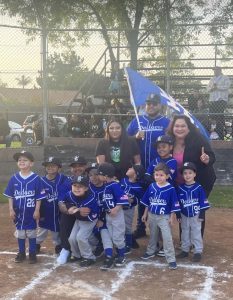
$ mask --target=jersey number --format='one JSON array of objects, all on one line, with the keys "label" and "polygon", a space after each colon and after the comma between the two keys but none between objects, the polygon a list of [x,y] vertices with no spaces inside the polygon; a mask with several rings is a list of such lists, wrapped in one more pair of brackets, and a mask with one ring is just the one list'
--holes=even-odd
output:
[{"label": "jersey number", "polygon": [[163,206],[160,210],[160,214],[163,215],[165,212],[165,208]]},{"label": "jersey number", "polygon": [[29,198],[28,200],[27,198],[27,202],[26,206],[29,207],[35,207],[35,203],[34,199]]}]

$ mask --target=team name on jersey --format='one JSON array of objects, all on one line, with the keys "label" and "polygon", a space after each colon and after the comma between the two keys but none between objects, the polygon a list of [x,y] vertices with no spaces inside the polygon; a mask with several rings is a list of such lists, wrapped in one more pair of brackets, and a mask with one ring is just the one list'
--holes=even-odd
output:
[{"label": "team name on jersey", "polygon": [[35,191],[26,190],[22,189],[24,190],[18,191],[16,190],[14,194],[16,200],[21,198],[24,197],[31,197],[35,196]]},{"label": "team name on jersey", "polygon": [[142,124],[141,129],[144,130],[159,131],[165,130],[164,129],[164,127],[162,126],[156,126],[152,125],[144,126]]},{"label": "team name on jersey", "polygon": [[180,200],[183,205],[183,207],[187,207],[192,205],[199,204],[199,199],[197,198],[193,198],[195,199],[180,199]]},{"label": "team name on jersey", "polygon": [[103,196],[103,200],[109,200],[113,199],[113,195],[111,194],[104,194]]},{"label": "team name on jersey", "polygon": [[149,201],[151,205],[167,205],[167,201],[164,199],[160,199],[152,197],[149,197]]},{"label": "team name on jersey", "polygon": [[51,202],[56,201],[57,198],[58,200],[58,192],[55,192],[51,194],[47,194],[46,197],[47,202]]}]

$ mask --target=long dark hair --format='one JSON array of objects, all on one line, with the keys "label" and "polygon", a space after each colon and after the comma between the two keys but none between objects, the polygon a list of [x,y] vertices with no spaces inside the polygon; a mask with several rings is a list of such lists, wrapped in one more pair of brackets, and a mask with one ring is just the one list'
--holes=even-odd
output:
[{"label": "long dark hair", "polygon": [[200,133],[198,129],[196,127],[191,121],[189,117],[185,115],[174,115],[173,118],[170,123],[167,130],[167,134],[174,138],[175,138],[175,136],[173,132],[175,122],[180,119],[185,121],[185,122],[187,125],[190,132],[189,131],[189,135],[199,135]]},{"label": "long dark hair", "polygon": [[105,135],[105,139],[109,141],[108,146],[109,148],[107,152],[110,153],[110,145],[113,141],[111,139],[109,132],[109,127],[110,127],[112,123],[116,122],[117,123],[121,126],[121,131],[122,129],[120,140],[119,139],[120,147],[120,165],[123,166],[127,165],[129,163],[127,153],[128,155],[128,151],[127,147],[129,146],[128,140],[129,142],[129,137],[123,124],[121,121],[115,118],[113,119],[112,119],[108,122]]}]

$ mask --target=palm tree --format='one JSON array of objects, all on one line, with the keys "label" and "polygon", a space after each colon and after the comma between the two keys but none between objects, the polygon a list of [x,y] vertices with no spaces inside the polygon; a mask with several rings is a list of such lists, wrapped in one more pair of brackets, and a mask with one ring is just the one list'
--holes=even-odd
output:
[{"label": "palm tree", "polygon": [[19,78],[16,78],[16,82],[17,81],[19,86],[22,86],[23,89],[25,89],[23,88],[31,82],[31,78],[29,77],[25,77],[27,76],[23,75]]}]

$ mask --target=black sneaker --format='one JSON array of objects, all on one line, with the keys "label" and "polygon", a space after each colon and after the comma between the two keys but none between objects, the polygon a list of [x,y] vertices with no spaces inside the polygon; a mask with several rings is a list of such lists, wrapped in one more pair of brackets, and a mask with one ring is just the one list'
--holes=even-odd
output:
[{"label": "black sneaker", "polygon": [[60,245],[56,245],[55,248],[55,254],[60,254],[61,250],[62,250],[62,246]]},{"label": "black sneaker", "polygon": [[149,254],[145,252],[144,255],[141,256],[142,259],[146,260],[154,257],[155,255],[155,253],[151,254]]},{"label": "black sneaker", "polygon": [[202,257],[201,254],[202,253],[195,253],[193,256],[192,261],[195,262],[200,262]]},{"label": "black sneaker", "polygon": [[83,258],[80,263],[80,267],[88,267],[94,264],[95,264],[95,260],[93,259],[89,259]]},{"label": "black sneaker", "polygon": [[23,262],[26,258],[26,256],[25,252],[20,252],[16,255],[15,259],[15,263],[19,263]]},{"label": "black sneaker", "polygon": [[120,267],[124,265],[125,265],[126,260],[125,257],[119,257],[115,259],[115,263],[114,261],[116,267]]},{"label": "black sneaker", "polygon": [[99,268],[102,270],[106,270],[111,269],[114,265],[114,258],[112,257],[106,257],[104,262],[102,266]]},{"label": "black sneaker", "polygon": [[37,263],[37,260],[36,253],[29,253],[29,264],[33,264]]},{"label": "black sneaker", "polygon": [[71,263],[78,262],[82,261],[82,257],[79,257],[71,256],[68,261],[69,262]]},{"label": "black sneaker", "polygon": [[129,246],[125,246],[125,255],[130,254],[132,252],[130,247]]},{"label": "black sneaker", "polygon": [[41,245],[40,244],[36,244],[36,254],[39,254],[40,252]]},{"label": "black sneaker", "polygon": [[135,230],[133,234],[133,237],[136,239],[138,239],[146,236],[146,233],[145,229],[139,229],[139,228]]},{"label": "black sneaker", "polygon": [[183,251],[176,256],[179,260],[180,259],[188,257],[189,253],[184,251]]},{"label": "black sneaker", "polygon": [[94,252],[93,254],[98,258],[102,256],[104,253],[104,249],[102,245],[101,246],[97,246],[97,247]]}]

